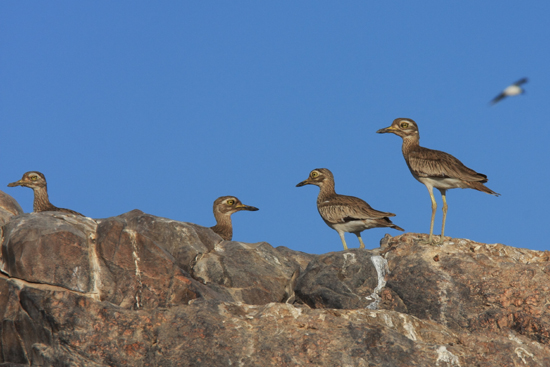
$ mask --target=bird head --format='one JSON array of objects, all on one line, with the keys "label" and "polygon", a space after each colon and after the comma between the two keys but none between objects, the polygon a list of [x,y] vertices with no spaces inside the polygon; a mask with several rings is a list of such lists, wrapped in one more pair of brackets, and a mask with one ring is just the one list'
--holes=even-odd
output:
[{"label": "bird head", "polygon": [[418,127],[415,121],[411,119],[407,118],[396,118],[393,122],[389,127],[382,129],[378,130],[377,133],[393,133],[403,138],[408,136],[419,135]]},{"label": "bird head", "polygon": [[47,183],[46,182],[45,176],[41,173],[37,171],[29,171],[24,174],[22,178],[18,181],[14,182],[8,184],[8,187],[23,186],[28,187],[33,189],[35,188],[46,187]]},{"label": "bird head", "polygon": [[224,215],[230,215],[238,211],[244,210],[251,211],[255,211],[260,210],[255,207],[242,204],[238,198],[231,196],[222,196],[215,200],[213,207],[214,211]]},{"label": "bird head", "polygon": [[297,184],[296,187],[299,187],[310,184],[320,186],[322,186],[325,182],[334,180],[333,175],[331,171],[325,168],[319,168],[311,171],[307,179]]}]

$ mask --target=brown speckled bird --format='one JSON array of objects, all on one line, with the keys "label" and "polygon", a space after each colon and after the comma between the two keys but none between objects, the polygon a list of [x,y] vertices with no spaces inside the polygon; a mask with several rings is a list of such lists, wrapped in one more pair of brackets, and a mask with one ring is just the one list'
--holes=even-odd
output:
[{"label": "brown speckled bird", "polygon": [[238,211],[244,210],[251,211],[255,211],[260,210],[255,207],[242,204],[238,198],[231,196],[222,196],[215,200],[213,206],[213,211],[217,224],[211,228],[216,233],[221,236],[224,240],[231,241],[233,233],[231,217],[232,214]]},{"label": "brown speckled bird", "polygon": [[8,184],[8,187],[23,186],[32,188],[34,192],[34,199],[33,208],[34,212],[55,211],[63,212],[83,216],[83,215],[75,211],[68,209],[56,207],[50,203],[47,190],[47,183],[44,175],[37,171],[29,171],[24,174],[21,180],[14,182]]},{"label": "brown speckled bird", "polygon": [[332,172],[325,168],[312,170],[308,178],[295,186],[299,187],[310,184],[319,186],[320,190],[317,200],[317,207],[320,214],[327,225],[337,231],[340,236],[345,250],[348,250],[344,235],[344,232],[352,233],[356,235],[360,243],[360,248],[365,248],[360,233],[367,229],[383,227],[387,227],[403,231],[403,229],[392,223],[389,217],[395,216],[395,214],[375,210],[371,206],[361,199],[353,196],[340,195],[335,192],[335,187],[334,178]]},{"label": "brown speckled bird", "polygon": [[425,185],[429,192],[432,204],[432,212],[429,237],[428,242],[432,242],[433,230],[435,214],[437,206],[433,193],[433,187],[437,188],[441,192],[443,203],[443,215],[441,236],[440,241],[442,242],[444,238],[444,232],[447,212],[446,193],[446,189],[461,188],[470,188],[497,196],[501,195],[482,185],[489,180],[486,175],[477,172],[465,166],[461,161],[449,154],[441,151],[424,148],[419,145],[419,133],[417,124],[412,119],[404,118],[398,118],[393,121],[392,125],[386,128],[378,130],[377,133],[393,133],[403,138],[402,152],[408,166],[414,178]]}]

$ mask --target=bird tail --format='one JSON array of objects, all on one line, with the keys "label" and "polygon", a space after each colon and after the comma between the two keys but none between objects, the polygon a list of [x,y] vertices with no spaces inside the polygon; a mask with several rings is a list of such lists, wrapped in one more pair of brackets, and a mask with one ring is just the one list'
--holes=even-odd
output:
[{"label": "bird tail", "polygon": [[490,194],[496,196],[500,196],[500,194],[493,191],[480,182],[469,182],[467,183],[470,188]]},{"label": "bird tail", "polygon": [[397,230],[402,231],[404,232],[405,230],[391,222],[391,220],[387,217],[383,217],[385,218],[382,218],[384,223],[383,226],[386,227],[392,228]]},{"label": "bird tail", "polygon": [[394,225],[391,226],[391,228],[401,231],[403,231],[404,233],[405,230],[398,226],[394,224]]}]

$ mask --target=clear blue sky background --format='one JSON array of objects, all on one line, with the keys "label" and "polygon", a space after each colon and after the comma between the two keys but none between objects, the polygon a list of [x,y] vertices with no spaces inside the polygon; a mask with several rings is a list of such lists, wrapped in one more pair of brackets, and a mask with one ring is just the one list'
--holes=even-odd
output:
[{"label": "clear blue sky background", "polygon": [[[207,226],[215,225],[211,205],[218,196],[233,195],[261,210],[234,214],[234,239],[245,242],[264,242],[316,254],[343,249],[337,233],[324,224],[316,210],[317,186],[294,187],[315,168],[325,167],[334,171],[337,193],[360,197],[376,209],[396,213],[394,222],[409,232],[428,233],[431,209],[427,189],[412,177],[402,156],[400,137],[374,133],[399,117],[410,117],[419,123],[422,146],[451,153],[471,168],[490,177],[487,186],[503,195],[499,198],[476,191],[456,189],[448,192],[447,236],[542,250],[548,249],[550,87],[550,1],[375,2],[308,1],[193,1],[4,1],[0,3],[0,114],[2,129],[0,184],[28,211],[32,211],[32,190],[25,188],[6,188],[7,183],[20,179],[24,171],[39,170],[47,176],[51,203],[97,218],[115,216],[136,208],[152,214]],[[529,77],[526,94],[507,99],[492,107],[487,103],[505,87],[523,77]],[[362,233],[368,248],[375,248],[385,233],[400,235],[396,230],[374,229]],[[441,199],[436,191],[439,204],[434,232],[441,233]],[[349,247],[358,247],[356,236],[347,234]]]}]

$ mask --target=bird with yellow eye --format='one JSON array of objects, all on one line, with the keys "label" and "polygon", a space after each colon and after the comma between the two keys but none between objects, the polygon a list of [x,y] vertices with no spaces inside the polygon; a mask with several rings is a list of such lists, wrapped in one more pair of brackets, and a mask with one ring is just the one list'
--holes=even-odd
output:
[{"label": "bird with yellow eye", "polygon": [[360,234],[363,230],[374,228],[387,227],[402,231],[404,230],[391,222],[389,218],[396,215],[388,212],[382,212],[374,209],[362,199],[352,196],[340,195],[335,192],[335,184],[333,174],[329,169],[323,168],[311,170],[308,178],[295,186],[299,187],[310,184],[318,186],[320,190],[317,200],[317,207],[320,215],[327,225],[337,231],[342,241],[344,249],[348,250],[344,235],[345,232],[352,233],[357,236],[360,243],[360,248],[366,248]]},{"label": "bird with yellow eye", "polygon": [[486,175],[477,172],[467,167],[455,157],[447,153],[422,147],[419,144],[419,131],[416,122],[407,118],[396,118],[389,127],[377,131],[377,133],[393,133],[403,138],[402,151],[408,167],[414,178],[425,185],[428,189],[432,205],[432,213],[428,243],[432,243],[434,221],[437,205],[433,193],[433,188],[438,189],[442,195],[443,205],[443,216],[440,242],[443,242],[447,211],[446,190],[456,188],[470,188],[496,196],[500,195],[484,185],[488,180]]},{"label": "bird with yellow eye", "polygon": [[214,216],[216,220],[216,225],[210,228],[221,237],[225,240],[232,241],[233,231],[231,216],[233,213],[244,210],[249,211],[256,211],[260,209],[252,206],[242,204],[240,200],[233,196],[222,196],[215,200],[213,206]]},{"label": "bird with yellow eye", "polygon": [[82,214],[72,210],[63,208],[59,208],[50,203],[47,190],[47,182],[43,173],[36,171],[30,171],[25,173],[21,179],[15,182],[9,183],[8,187],[22,186],[32,188],[34,193],[34,197],[33,208],[34,212],[55,211],[69,213],[76,215],[83,216]]}]

